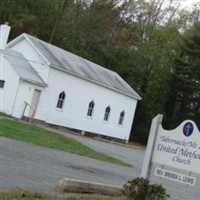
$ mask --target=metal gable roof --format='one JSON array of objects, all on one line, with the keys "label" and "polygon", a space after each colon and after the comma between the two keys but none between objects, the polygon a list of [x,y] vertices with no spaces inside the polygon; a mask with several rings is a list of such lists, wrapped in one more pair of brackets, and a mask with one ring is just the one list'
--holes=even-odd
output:
[{"label": "metal gable roof", "polygon": [[117,73],[102,67],[96,64],[81,57],[71,53],[53,45],[34,37],[27,34],[24,34],[25,38],[29,38],[28,39],[41,54],[50,62],[51,66],[67,72],[79,77],[90,81],[95,82],[95,83],[119,92],[139,100],[142,98],[117,74]]},{"label": "metal gable roof", "polygon": [[45,85],[46,87],[46,83],[42,80],[38,74],[32,67],[23,55],[23,54],[20,53],[9,49],[5,49],[7,50],[3,51],[3,55],[7,60],[13,67],[18,74],[20,78],[21,79],[25,81],[33,83],[44,87]]}]

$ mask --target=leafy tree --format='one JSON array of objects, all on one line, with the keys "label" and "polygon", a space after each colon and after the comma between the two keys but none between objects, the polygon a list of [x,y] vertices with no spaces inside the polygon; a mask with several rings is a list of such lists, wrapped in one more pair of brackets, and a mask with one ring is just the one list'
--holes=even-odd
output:
[{"label": "leafy tree", "polygon": [[[165,124],[168,126],[177,122],[179,116],[192,116],[197,117],[199,108],[198,97],[199,99],[198,86],[198,69],[199,62],[197,55],[193,54],[199,49],[194,44],[198,42],[198,37],[191,34],[197,34],[197,29],[192,28],[194,24],[198,24],[200,18],[200,14],[198,4],[192,11],[182,10],[172,4],[177,1],[159,0],[132,0],[130,1],[118,0],[33,0],[0,0],[0,23],[7,21],[12,26],[11,39],[24,32],[37,36],[42,39],[53,44],[117,72],[142,96],[143,100],[139,102],[133,127],[131,138],[144,143],[148,137],[148,131],[151,120],[157,113],[164,113],[166,117]],[[184,34],[184,47],[180,49],[182,42],[181,38]]]},{"label": "leafy tree", "polygon": [[63,17],[65,22],[63,27],[64,31],[64,37],[62,43],[62,47],[95,62],[108,68],[115,69],[115,54],[118,53],[118,47],[123,41],[122,33],[125,26],[124,22],[121,18],[121,8],[117,6],[116,1],[108,0],[97,0],[88,5],[85,1],[77,2],[74,9],[73,14],[69,16],[67,12]]},{"label": "leafy tree", "polygon": [[200,107],[200,81],[199,83],[200,77],[200,25],[196,24],[193,28],[184,35],[182,48],[179,57],[175,60],[173,70],[170,86],[169,98],[173,96],[173,101],[168,99],[167,106],[168,108],[170,104],[170,110],[166,109],[166,114],[169,120],[171,117],[171,125],[179,123],[183,120],[189,118],[195,120],[199,125]]},{"label": "leafy tree", "polygon": [[39,1],[36,3],[32,0],[33,1],[26,0],[20,1],[20,3],[16,0],[2,0],[0,4],[0,23],[4,23],[5,21],[9,22],[9,23],[13,28],[11,37],[15,37],[20,34],[24,32],[34,35],[38,34],[39,30],[39,26],[41,26],[41,21],[39,24],[39,20],[41,16],[45,11],[47,1],[43,0]]},{"label": "leafy tree", "polygon": [[[136,46],[140,55],[140,59],[137,63],[140,69],[140,86],[138,92],[142,95],[143,99],[139,104],[137,110],[136,115],[136,119],[134,120],[133,129],[132,139],[137,140],[141,142],[145,142],[148,137],[148,130],[152,119],[156,114],[160,113],[164,113],[164,107],[168,93],[169,87],[169,82],[171,75],[171,70],[173,61],[177,54],[177,44],[179,41],[180,35],[179,30],[178,32],[179,27],[174,18],[174,14],[176,10],[171,8],[166,8],[162,9],[163,1],[152,1],[146,2],[144,1],[142,5],[143,6],[141,10],[138,15],[134,15],[135,19],[139,18],[138,29],[140,33],[140,39],[135,42],[135,47]],[[168,18],[165,18],[167,14]]]}]

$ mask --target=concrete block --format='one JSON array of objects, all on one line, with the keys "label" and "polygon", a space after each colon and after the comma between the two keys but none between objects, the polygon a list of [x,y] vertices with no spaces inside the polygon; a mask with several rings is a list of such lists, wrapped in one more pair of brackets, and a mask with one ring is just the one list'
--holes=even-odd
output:
[{"label": "concrete block", "polygon": [[64,179],[59,180],[57,184],[57,188],[63,192],[80,193],[90,193],[107,195],[114,196],[119,196],[123,194],[123,187],[119,186],[110,185],[106,184],[101,184],[101,183],[85,181],[81,180],[64,178]]}]

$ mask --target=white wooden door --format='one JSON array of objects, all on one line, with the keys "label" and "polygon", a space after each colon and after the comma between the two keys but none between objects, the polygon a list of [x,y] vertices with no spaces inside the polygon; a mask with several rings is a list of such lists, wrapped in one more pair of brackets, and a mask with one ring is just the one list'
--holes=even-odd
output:
[{"label": "white wooden door", "polygon": [[31,117],[34,117],[36,112],[39,100],[41,91],[36,89],[35,89],[32,99],[30,113]]}]

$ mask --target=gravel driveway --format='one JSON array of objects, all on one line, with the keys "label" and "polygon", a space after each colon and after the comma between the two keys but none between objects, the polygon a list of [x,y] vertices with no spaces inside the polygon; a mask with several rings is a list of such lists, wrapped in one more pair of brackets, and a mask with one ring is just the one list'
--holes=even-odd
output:
[{"label": "gravel driveway", "polygon": [[[121,145],[95,140],[90,138],[76,135],[61,131],[56,131],[59,133],[75,139],[90,147],[122,160],[132,165],[134,167],[126,167],[120,166],[73,154],[34,145],[28,144],[22,142],[0,137],[0,189],[20,188],[29,189],[36,191],[39,191],[56,195],[65,195],[56,190],[56,184],[60,179],[67,178],[86,180],[115,185],[121,185],[134,178],[140,176],[141,169],[145,151],[145,148],[138,148]],[[197,178],[197,183],[195,187],[191,187],[155,177],[153,176],[153,172],[152,170],[150,180],[155,183],[161,184],[168,189],[167,191],[171,196],[173,200],[199,200],[200,193],[199,188],[200,176],[196,174],[192,174]]]},{"label": "gravel driveway", "polygon": [[[0,140],[0,163],[1,168],[0,179],[1,189],[17,188],[16,187],[34,190],[54,194],[59,194],[55,187],[56,183],[61,179],[66,177],[70,178],[93,181],[103,183],[111,184],[116,185],[120,185],[124,184],[128,180],[134,178],[134,168],[115,165],[89,158],[70,153],[60,151],[37,146],[1,137]],[[118,150],[120,152],[120,146]]]}]

